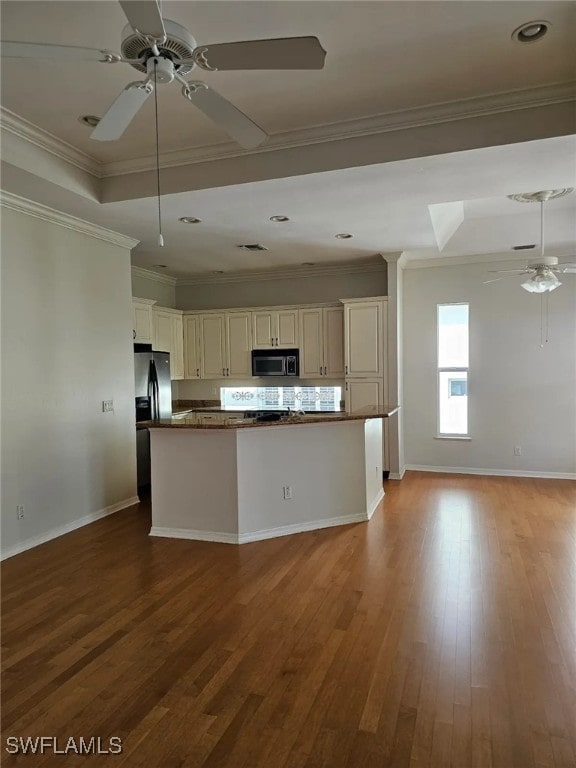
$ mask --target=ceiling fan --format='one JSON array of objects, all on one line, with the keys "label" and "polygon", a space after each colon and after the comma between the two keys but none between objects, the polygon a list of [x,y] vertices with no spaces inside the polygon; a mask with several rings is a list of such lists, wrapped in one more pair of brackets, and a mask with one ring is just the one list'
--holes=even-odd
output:
[{"label": "ceiling fan", "polygon": [[124,62],[146,75],[146,79],[129,83],[119,95],[101,119],[91,135],[92,139],[103,141],[117,140],[121,136],[158,84],[177,82],[182,86],[182,95],[222,128],[244,148],[251,149],[263,143],[269,137],[261,128],[230,102],[203,81],[184,78],[196,67],[208,71],[243,70],[315,70],[323,68],[326,53],[314,36],[256,40],[198,46],[190,32],[180,24],[163,18],[157,0],[120,0],[120,4],[129,22],[122,31],[121,55],[108,50],[70,46],[4,41],[0,44],[0,54],[5,57],[33,59],[55,59],[65,61],[94,61],[109,64]]},{"label": "ceiling fan", "polygon": [[574,188],[564,188],[562,189],[539,191],[539,192],[510,195],[508,197],[518,202],[539,202],[541,217],[541,241],[540,256],[537,262],[530,264],[523,268],[514,270],[490,270],[490,271],[504,276],[484,281],[485,284],[495,282],[511,276],[529,275],[528,279],[520,284],[528,292],[541,294],[555,290],[562,284],[557,275],[576,273],[576,263],[569,262],[559,263],[558,257],[545,257],[544,252],[544,203],[548,200],[563,196],[572,192]]}]

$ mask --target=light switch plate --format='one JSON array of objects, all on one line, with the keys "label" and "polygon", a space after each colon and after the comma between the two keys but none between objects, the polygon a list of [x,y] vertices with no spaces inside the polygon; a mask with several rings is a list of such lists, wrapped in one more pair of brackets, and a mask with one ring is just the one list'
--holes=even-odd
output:
[{"label": "light switch plate", "polygon": [[114,407],[113,400],[103,400],[102,403],[102,412],[112,412],[114,411]]}]

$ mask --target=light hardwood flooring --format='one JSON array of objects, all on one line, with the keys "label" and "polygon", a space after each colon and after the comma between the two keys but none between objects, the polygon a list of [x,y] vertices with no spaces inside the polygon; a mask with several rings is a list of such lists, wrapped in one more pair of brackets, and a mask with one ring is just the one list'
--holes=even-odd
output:
[{"label": "light hardwood flooring", "polygon": [[[576,484],[565,481],[410,473],[400,482],[387,482],[385,499],[370,522],[238,546],[150,538],[147,507],[133,507],[3,563],[3,766],[82,766],[214,768],[420,768],[424,766],[519,768],[576,767]],[[7,755],[6,736],[42,736],[71,737],[121,737],[124,751],[118,755]]]}]

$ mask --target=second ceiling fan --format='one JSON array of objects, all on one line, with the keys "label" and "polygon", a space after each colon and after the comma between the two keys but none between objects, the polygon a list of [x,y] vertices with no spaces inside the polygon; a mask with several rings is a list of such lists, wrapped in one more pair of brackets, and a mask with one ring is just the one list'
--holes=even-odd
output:
[{"label": "second ceiling fan", "polygon": [[254,70],[318,70],[323,68],[326,53],[317,38],[312,36],[257,40],[198,46],[189,31],[178,23],[162,18],[157,0],[119,0],[129,23],[122,31],[121,55],[108,50],[69,46],[3,41],[0,48],[2,56],[29,59],[86,60],[107,63],[127,63],[148,76],[143,80],[129,83],[119,95],[101,119],[90,137],[100,141],[109,141],[119,139],[158,84],[179,83],[185,98],[221,127],[243,148],[252,149],[262,144],[269,137],[260,127],[230,102],[203,81],[185,79],[195,66],[207,71]]}]

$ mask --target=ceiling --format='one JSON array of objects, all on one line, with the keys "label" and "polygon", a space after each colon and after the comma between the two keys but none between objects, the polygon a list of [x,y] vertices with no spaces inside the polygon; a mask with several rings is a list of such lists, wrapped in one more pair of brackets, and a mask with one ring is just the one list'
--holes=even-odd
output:
[{"label": "ceiling", "polygon": [[[157,248],[157,203],[150,196],[102,204],[73,193],[39,173],[3,163],[3,187],[141,240],[133,255],[133,263],[149,269],[162,262],[170,275],[184,278],[193,274],[365,260],[385,251],[404,251],[414,260],[508,253],[513,245],[539,241],[538,207],[509,202],[507,194],[576,184],[574,138],[558,137],[533,141],[338,169],[239,184],[206,183],[204,188],[162,196],[165,248]],[[447,102],[459,102],[575,80],[576,64],[573,42],[576,32],[576,4],[569,2],[335,2],[330,0],[299,2],[165,2],[162,15],[186,25],[199,43],[316,34],[328,53],[323,72],[203,72],[201,76],[274,136]],[[57,63],[3,59],[1,75],[2,106],[102,165],[150,157],[154,148],[152,99],[147,103],[120,141],[103,143],[90,140],[89,130],[77,121],[80,114],[102,114],[124,86],[141,75],[125,64],[75,63],[73,67]],[[41,2],[0,2],[3,39],[118,49],[125,18],[117,2],[59,1]],[[229,138],[181,97],[179,87],[159,87],[160,137],[163,154],[226,145]],[[552,252],[576,252],[575,194],[547,206],[547,243]],[[463,220],[440,251],[428,206],[462,201]],[[511,40],[511,33],[520,23],[543,18],[552,23],[548,35],[537,43],[522,45]],[[263,242],[270,250],[249,254],[235,247],[242,242]],[[203,223],[189,226],[177,222],[178,216],[199,216]],[[286,214],[291,221],[281,224],[268,220],[274,214]],[[351,240],[334,239],[337,232],[352,232]]]}]

